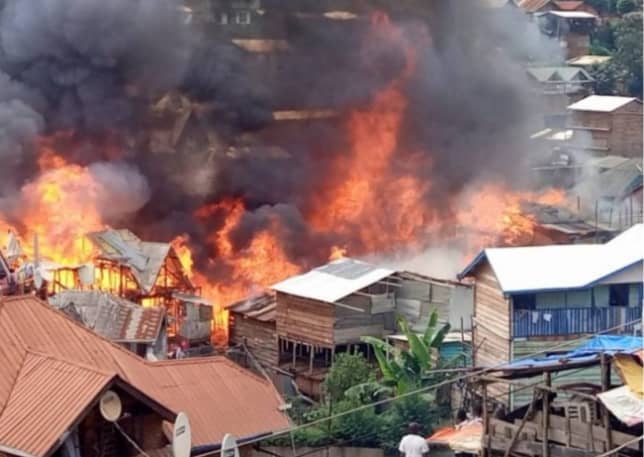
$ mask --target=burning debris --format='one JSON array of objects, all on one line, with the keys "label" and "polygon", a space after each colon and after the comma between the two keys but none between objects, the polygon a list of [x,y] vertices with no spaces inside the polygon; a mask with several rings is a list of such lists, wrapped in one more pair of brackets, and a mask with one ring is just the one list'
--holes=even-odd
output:
[{"label": "burning debris", "polygon": [[[515,18],[493,18],[468,2],[435,3],[429,24],[373,11],[370,21],[333,21],[352,33],[338,38],[335,27],[325,32],[323,15],[312,28],[300,26],[301,17],[293,13],[285,23],[289,49],[279,49],[287,73],[261,79],[262,71],[245,71],[246,53],[233,43],[199,34],[172,4],[149,1],[54,0],[36,12],[22,1],[8,0],[2,10],[0,40],[0,150],[3,160],[0,200],[0,229],[18,234],[28,259],[48,260],[71,269],[70,279],[53,279],[66,288],[78,286],[78,266],[93,261],[95,287],[141,303],[162,303],[172,309],[176,292],[205,297],[220,308],[332,257],[377,255],[392,258],[416,255],[437,242],[454,246],[461,256],[492,242],[519,243],[534,221],[520,212],[522,200],[558,203],[563,194],[532,192],[518,186],[523,177],[516,172],[529,156],[528,133],[533,130],[529,102],[523,94],[524,71],[514,66],[489,33],[493,21],[509,21],[502,29],[529,27]],[[279,132],[277,140],[287,154],[268,154],[271,145],[260,143],[247,154],[229,153],[249,138],[271,138],[271,130],[300,112],[316,114]],[[127,227],[146,239],[163,240],[163,253],[145,251],[149,246],[127,231],[110,231],[109,227]],[[225,330],[226,312],[216,312],[217,325]],[[36,235],[39,252],[27,252]],[[523,41],[508,54],[525,52]],[[439,24],[452,23],[448,32]],[[99,245],[99,256],[89,245]]]}]

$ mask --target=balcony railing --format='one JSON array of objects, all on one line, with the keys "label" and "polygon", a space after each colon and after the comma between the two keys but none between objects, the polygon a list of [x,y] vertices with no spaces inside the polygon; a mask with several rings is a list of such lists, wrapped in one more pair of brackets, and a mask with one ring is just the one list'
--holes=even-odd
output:
[{"label": "balcony railing", "polygon": [[556,309],[515,310],[512,323],[513,337],[528,337],[584,334],[600,332],[620,326],[620,328],[610,333],[624,333],[631,334],[637,329],[641,329],[642,307],[608,307],[606,308],[578,308]]}]

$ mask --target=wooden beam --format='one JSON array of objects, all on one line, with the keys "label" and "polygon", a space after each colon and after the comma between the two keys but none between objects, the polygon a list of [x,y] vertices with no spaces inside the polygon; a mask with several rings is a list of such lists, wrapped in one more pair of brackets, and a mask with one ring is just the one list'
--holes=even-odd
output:
[{"label": "wooden beam", "polygon": [[483,434],[488,438],[483,442],[484,444],[482,451],[482,457],[490,457],[492,454],[490,447],[491,445],[491,437],[489,427],[490,420],[488,412],[488,400],[487,383],[484,383],[483,386],[482,398],[483,406]]},{"label": "wooden beam", "polygon": [[363,309],[358,307],[353,306],[338,302],[336,302],[332,303],[336,306],[347,309],[359,312],[366,313],[366,310]]},{"label": "wooden beam", "polygon": [[312,374],[313,372],[314,353],[314,350],[312,346],[309,346],[309,353],[310,351],[309,358],[309,373]]},{"label": "wooden beam", "polygon": [[[549,457],[549,440],[548,435],[550,412],[549,395],[550,391],[544,391],[542,400],[543,412],[542,424],[543,430],[542,453],[543,457]],[[545,372],[543,375],[543,380],[546,387],[551,388],[551,377],[549,372]]]},{"label": "wooden beam", "polygon": [[529,407],[523,417],[504,453],[504,457],[508,457],[510,456],[515,445],[527,421],[531,416],[533,412],[536,401],[535,395],[533,395],[532,401]]},{"label": "wooden beam", "polygon": [[[600,360],[602,392],[607,391],[610,387],[610,364],[607,359],[606,354],[602,352],[600,355]],[[610,417],[610,413],[604,404],[600,402],[600,410],[602,414],[603,425],[606,430],[606,439],[607,447],[609,450],[613,448],[611,428]]]}]

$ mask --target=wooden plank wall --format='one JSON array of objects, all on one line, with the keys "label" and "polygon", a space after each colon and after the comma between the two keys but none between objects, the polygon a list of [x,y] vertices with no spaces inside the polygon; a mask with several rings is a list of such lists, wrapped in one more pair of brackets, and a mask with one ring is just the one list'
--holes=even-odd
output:
[{"label": "wooden plank wall", "polygon": [[278,366],[279,361],[278,342],[278,338],[275,326],[275,322],[263,322],[250,317],[246,317],[242,314],[231,312],[229,319],[230,343],[234,345],[240,345],[245,344],[247,348],[261,365],[266,368]]},{"label": "wooden plank wall", "polygon": [[334,312],[334,305],[278,292],[276,295],[277,309],[276,329],[279,336],[286,339],[317,346],[331,347],[333,343],[335,317]]},{"label": "wooden plank wall", "polygon": [[[475,282],[474,303],[475,326],[473,334],[474,362],[475,366],[494,366],[510,360],[510,308],[509,301],[504,296],[499,284],[489,264],[486,260],[475,272],[476,284]],[[510,398],[502,398],[509,393],[508,385],[498,383],[490,385],[490,395],[497,397],[499,401],[506,402]]]}]

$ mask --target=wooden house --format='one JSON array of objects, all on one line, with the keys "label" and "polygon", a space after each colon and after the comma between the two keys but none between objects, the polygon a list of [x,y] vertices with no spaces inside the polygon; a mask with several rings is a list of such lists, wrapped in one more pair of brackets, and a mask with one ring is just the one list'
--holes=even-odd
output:
[{"label": "wooden house", "polygon": [[[241,442],[288,428],[290,423],[284,411],[283,400],[270,383],[239,367],[225,357],[211,357],[155,362],[147,361],[96,333],[32,295],[0,297],[0,347],[10,348],[11,357],[2,357],[3,366],[0,375],[0,453],[13,457],[90,456],[120,457],[133,456],[142,451],[146,455],[173,455],[166,446],[172,438],[172,425],[181,411],[189,417],[192,440],[188,445],[193,455],[219,450],[226,434],[234,434]],[[110,408],[118,422],[108,422],[101,413],[101,400],[108,389],[120,396],[121,408]],[[137,443],[138,449],[132,446],[132,440]],[[112,396],[110,404],[118,403]]]},{"label": "wooden house", "polygon": [[276,306],[275,294],[269,292],[256,297],[251,297],[228,307],[229,315],[229,346],[243,348],[243,365],[252,368],[261,370],[277,367],[279,362],[278,339],[276,329]]},{"label": "wooden house", "polygon": [[[579,336],[599,332],[628,333],[641,333],[642,299],[642,265],[644,257],[644,225],[638,224],[607,243],[484,249],[458,276],[474,278],[474,314],[473,345],[476,349],[474,356],[474,365],[492,367],[538,350],[543,350],[564,340],[573,340]],[[510,401],[507,390],[495,393]]]},{"label": "wooden house", "polygon": [[575,134],[567,147],[586,150],[597,155],[612,155],[632,157],[641,157],[643,144],[642,135],[643,117],[642,102],[635,98],[627,97],[591,95],[569,106],[567,128],[574,130]]},{"label": "wooden house", "polygon": [[594,80],[585,69],[569,66],[558,66],[536,67],[527,67],[526,72],[532,84],[534,94],[538,101],[543,107],[547,125],[556,125],[557,120],[565,118],[567,108],[570,104],[586,97],[592,92]]},{"label": "wooden house", "polygon": [[296,375],[296,380],[302,391],[314,396],[319,395],[319,386],[337,352],[359,351],[370,357],[370,348],[360,340],[364,336],[383,337],[397,333],[396,314],[404,316],[411,324],[413,328],[422,331],[426,326],[432,310],[437,309],[442,322],[452,322],[457,326],[469,327],[472,303],[471,287],[458,283],[437,280],[416,274],[391,270],[348,258],[343,258],[281,282],[270,287],[275,293],[275,329],[278,340],[278,362],[281,367],[293,371]]},{"label": "wooden house", "polygon": [[168,335],[172,342],[193,345],[210,342],[213,314],[212,305],[199,297],[200,291],[198,287],[194,286],[184,271],[180,259],[171,244],[143,241],[130,231],[125,229],[117,230],[110,229],[91,233],[87,237],[97,251],[93,258],[94,270],[94,289],[113,294],[144,306],[160,306],[165,308],[169,317]]},{"label": "wooden house", "polygon": [[542,33],[557,40],[566,51],[566,58],[569,59],[583,55],[589,54],[590,44],[590,35],[598,19],[598,15],[584,11],[560,11],[553,10],[541,13],[534,13]]}]

